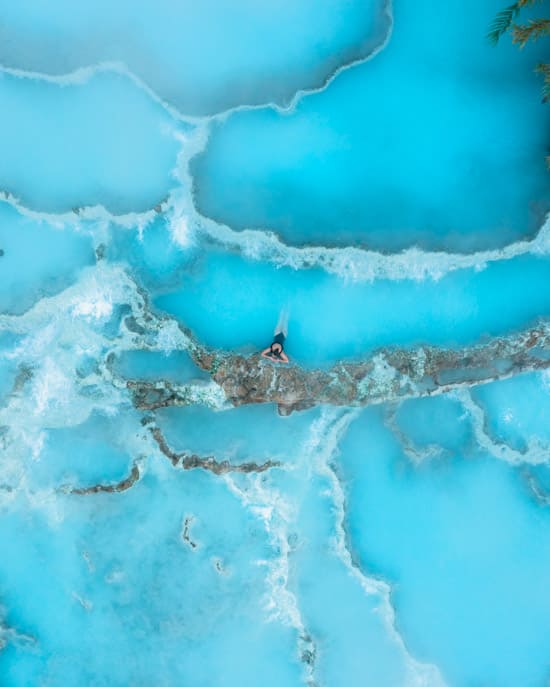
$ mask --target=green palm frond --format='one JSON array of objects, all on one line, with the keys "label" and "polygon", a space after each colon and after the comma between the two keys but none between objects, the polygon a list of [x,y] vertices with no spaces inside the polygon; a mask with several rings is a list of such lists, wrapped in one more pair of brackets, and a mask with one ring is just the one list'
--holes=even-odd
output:
[{"label": "green palm frond", "polygon": [[546,19],[538,19],[536,20],[530,20],[526,25],[513,25],[512,30],[512,38],[513,42],[518,44],[522,49],[529,40],[536,40],[541,37],[550,35],[550,20]]},{"label": "green palm frond", "polygon": [[496,45],[500,38],[511,26],[514,19],[520,11],[522,1],[524,4],[530,0],[517,0],[519,1],[500,11],[496,16],[491,26],[487,37],[492,44]]},{"label": "green palm frond", "polygon": [[548,102],[550,99],[550,64],[545,63],[537,64],[535,71],[543,75],[544,79],[542,91],[543,97],[543,102]]}]

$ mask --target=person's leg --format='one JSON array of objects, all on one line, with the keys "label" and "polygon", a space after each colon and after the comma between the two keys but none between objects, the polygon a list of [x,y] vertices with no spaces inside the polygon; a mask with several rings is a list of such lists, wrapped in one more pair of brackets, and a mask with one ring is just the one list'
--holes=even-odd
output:
[{"label": "person's leg", "polygon": [[288,329],[289,309],[286,305],[281,311],[279,317],[276,327],[274,331],[275,335],[282,334],[283,336],[283,342],[287,335]]}]

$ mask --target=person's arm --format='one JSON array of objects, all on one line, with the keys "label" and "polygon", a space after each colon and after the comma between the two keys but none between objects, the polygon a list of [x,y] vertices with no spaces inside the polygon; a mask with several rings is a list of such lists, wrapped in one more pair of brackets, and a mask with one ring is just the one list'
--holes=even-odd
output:
[{"label": "person's arm", "polygon": [[271,355],[270,354],[271,350],[270,347],[266,347],[261,353],[261,356],[268,359],[271,359]]},{"label": "person's arm", "polygon": [[280,356],[280,362],[287,363],[289,363],[289,360],[287,356],[284,352],[285,351],[281,351]]}]

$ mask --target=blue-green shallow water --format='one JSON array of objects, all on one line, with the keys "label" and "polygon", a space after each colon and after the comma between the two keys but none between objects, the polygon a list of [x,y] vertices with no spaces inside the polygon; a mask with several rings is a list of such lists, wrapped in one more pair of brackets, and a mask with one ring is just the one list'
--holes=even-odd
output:
[{"label": "blue-green shallow water", "polygon": [[175,164],[179,147],[175,135],[177,126],[167,112],[126,78],[113,74],[97,74],[81,84],[59,85],[30,78],[19,78],[0,73],[0,96],[4,105],[0,118],[0,143],[3,153],[0,189],[13,193],[27,207],[49,212],[66,212],[82,206],[102,205],[115,214],[148,209],[163,200],[172,183],[170,173]]},{"label": "blue-green shallow water", "polygon": [[304,365],[314,365],[360,354],[382,346],[432,343],[450,346],[474,342],[485,336],[503,334],[536,321],[538,317],[550,314],[550,263],[547,258],[528,256],[493,263],[484,270],[459,270],[439,280],[409,281],[377,280],[373,283],[346,282],[321,270],[294,271],[288,268],[275,268],[226,254],[212,253],[183,275],[178,290],[156,297],[155,305],[179,318],[194,330],[200,339],[214,346],[235,348],[251,346],[253,350],[264,345],[266,334],[275,326],[280,309],[288,306],[290,313],[288,351]]},{"label": "blue-green shallow water", "polygon": [[[343,478],[349,479],[348,504],[348,533],[362,565],[374,574],[382,574],[395,584],[394,601],[402,631],[415,655],[437,662],[452,684],[538,685],[546,682],[550,647],[548,631],[549,602],[546,590],[550,548],[548,514],[524,491],[517,470],[463,446],[446,459],[427,461],[414,469],[403,456],[398,440],[382,425],[380,412],[366,412],[353,427],[341,446]],[[433,416],[428,410],[418,419],[433,428],[434,441],[440,432],[433,425]],[[440,435],[445,442],[445,424]]]},{"label": "blue-green shallow water", "polygon": [[94,262],[93,248],[90,236],[49,226],[44,222],[25,217],[5,203],[0,203],[0,248],[3,252],[1,259],[2,288],[0,292],[0,308],[3,313],[20,314],[29,308],[40,298],[61,291],[76,280],[80,269]]},{"label": "blue-green shallow water", "polygon": [[[247,355],[268,344],[282,307],[289,310],[288,352],[293,363],[312,368],[391,346],[474,344],[533,325],[550,316],[548,229],[542,227],[550,195],[544,164],[548,117],[532,67],[544,56],[545,44],[519,51],[506,43],[490,49],[484,35],[500,3],[325,2],[151,2],[79,3],[59,1],[0,6],[0,124],[0,684],[4,687],[355,687],[546,687],[550,674],[550,528],[550,382],[544,370],[438,396],[361,410],[321,407],[280,417],[270,404],[229,408],[220,389],[193,363],[182,328],[189,328],[202,343]],[[189,405],[144,413],[134,409],[125,380],[168,381],[186,390]],[[150,431],[157,427],[173,452],[218,461],[226,472],[174,467]],[[287,244],[339,245],[341,251],[295,252],[266,234],[233,231],[274,229]],[[491,249],[464,262],[450,254]],[[387,254],[351,252],[359,243]],[[394,253],[414,244],[429,252]],[[201,212],[230,226],[213,225]]]},{"label": "blue-green shallow water", "polygon": [[529,67],[544,58],[544,49],[527,47],[519,58],[512,46],[502,44],[497,51],[484,39],[488,24],[501,5],[500,1],[453,0],[437,7],[429,0],[414,3],[399,0],[394,4],[395,28],[389,46],[375,59],[345,72],[328,90],[301,101],[291,114],[264,109],[236,113],[214,130],[205,152],[194,163],[196,200],[201,211],[238,229],[250,227],[275,230],[289,243],[346,244],[359,242],[381,250],[394,250],[416,244],[429,248],[449,248],[464,251],[499,245],[536,230],[550,202],[543,157],[547,148],[548,112],[540,106],[539,83]]},{"label": "blue-green shallow water", "polygon": [[68,0],[57,0],[48,4],[24,2],[2,7],[3,30],[11,39],[0,52],[0,60],[6,66],[54,75],[61,75],[89,65],[114,62],[124,65],[152,88],[157,94],[188,114],[208,114],[239,106],[260,104],[273,101],[286,105],[298,89],[319,87],[339,65],[368,54],[383,38],[386,26],[382,2],[350,0],[343,3],[329,0],[321,5],[310,0],[258,4],[250,1],[208,0],[202,3],[142,0],[138,6],[125,0],[80,3],[78,11]]}]

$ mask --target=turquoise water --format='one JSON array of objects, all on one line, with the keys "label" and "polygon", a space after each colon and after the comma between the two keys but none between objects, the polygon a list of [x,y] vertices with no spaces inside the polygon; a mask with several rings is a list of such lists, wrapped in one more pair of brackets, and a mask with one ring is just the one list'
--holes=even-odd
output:
[{"label": "turquoise water", "polygon": [[503,334],[533,323],[550,313],[550,263],[547,258],[528,256],[493,263],[485,270],[462,270],[451,273],[439,281],[378,280],[373,283],[347,282],[320,270],[295,271],[288,268],[274,268],[226,254],[211,253],[203,260],[197,261],[182,277],[177,290],[162,295],[154,300],[157,306],[185,322],[205,342],[214,346],[257,350],[262,344],[266,332],[275,325],[280,309],[288,305],[291,314],[289,351],[303,365],[314,365],[360,354],[383,346],[433,343],[450,346],[478,341],[481,337]]},{"label": "turquoise water", "polygon": [[488,420],[488,430],[495,435],[496,439],[504,442],[519,450],[526,450],[530,440],[545,443],[550,442],[550,429],[546,421],[548,414],[548,376],[544,373],[538,374],[523,375],[507,380],[489,385],[475,390],[473,397],[481,406],[487,414]]},{"label": "turquoise water", "polygon": [[124,0],[80,3],[78,13],[70,1],[58,0],[53,3],[22,2],[2,9],[3,34],[10,37],[1,56],[2,65],[58,76],[99,63],[116,63],[147,84],[157,96],[173,104],[186,114],[201,115],[218,112],[234,107],[267,103],[273,101],[284,104],[291,100],[297,90],[319,87],[341,65],[369,54],[385,35],[388,23],[383,3],[377,0],[337,2],[330,0],[320,6],[311,0],[296,3],[289,1],[259,5],[249,0],[210,0],[200,3],[145,0],[138,5]]},{"label": "turquoise water", "polygon": [[[0,147],[0,682],[3,687],[355,687],[546,687],[550,678],[550,528],[550,382],[547,350],[540,351],[540,368],[477,386],[465,384],[441,394],[359,409],[318,406],[283,416],[269,403],[232,407],[219,386],[193,360],[193,342],[246,357],[268,346],[282,310],[288,311],[287,352],[292,363],[312,372],[345,359],[369,360],[381,347],[474,346],[504,335],[519,336],[550,318],[550,194],[546,169],[548,114],[533,67],[546,53],[545,43],[519,51],[507,41],[492,49],[484,36],[500,2],[310,2],[94,2],[53,1],[0,6]],[[129,385],[176,386],[185,403],[149,411],[137,409]]]},{"label": "turquoise water", "polygon": [[[537,685],[546,682],[549,647],[548,633],[541,632],[548,622],[547,567],[550,544],[547,523],[539,505],[525,494],[516,470],[465,445],[444,460],[429,460],[414,469],[404,457],[399,443],[383,425],[379,413],[368,412],[357,421],[342,445],[343,472],[346,480],[350,478],[348,497],[349,537],[355,544],[360,563],[373,574],[382,575],[395,585],[394,601],[404,636],[409,638],[409,647],[417,656],[437,662],[451,684]],[[425,415],[424,422],[433,422],[431,415]]]},{"label": "turquoise water", "polygon": [[3,313],[19,314],[30,308],[41,298],[61,291],[76,280],[80,269],[94,263],[93,245],[90,235],[56,228],[44,222],[23,216],[6,203],[0,203],[0,246],[3,251],[2,262],[2,289],[0,293],[0,306]]},{"label": "turquoise water", "polygon": [[124,77],[114,74],[98,74],[80,84],[62,86],[39,80],[2,74],[0,78],[0,92],[4,106],[0,121],[3,160],[0,188],[15,195],[24,206],[41,211],[61,213],[87,206],[101,205],[115,214],[147,210],[163,200],[173,182],[170,173],[175,164],[179,147],[176,139],[177,125],[164,109]]},{"label": "turquoise water", "polygon": [[530,94],[538,85],[528,66],[543,59],[543,48],[526,48],[520,58],[508,44],[491,51],[484,39],[487,25],[502,3],[452,0],[437,8],[430,0],[414,3],[394,2],[395,28],[388,46],[377,58],[347,71],[329,88],[300,102],[291,114],[266,109],[238,112],[213,130],[207,150],[194,163],[197,203],[201,212],[240,230],[248,227],[271,229],[291,243],[341,244],[360,243],[383,250],[394,250],[416,244],[424,247],[465,251],[499,245],[537,230],[550,200],[543,158],[547,147],[548,114]]}]

